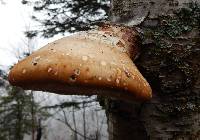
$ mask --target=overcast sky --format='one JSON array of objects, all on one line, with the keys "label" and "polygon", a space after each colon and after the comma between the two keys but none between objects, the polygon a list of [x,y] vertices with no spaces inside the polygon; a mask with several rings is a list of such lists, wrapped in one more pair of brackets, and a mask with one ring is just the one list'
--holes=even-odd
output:
[{"label": "overcast sky", "polygon": [[[32,8],[21,4],[21,0],[5,0],[5,4],[1,4],[1,1],[0,4],[0,66],[3,65],[9,66],[16,62],[17,62],[17,60],[15,56],[16,51],[20,48],[24,48],[23,47],[27,41],[23,33],[25,31],[28,29],[36,28],[38,27],[39,29],[39,26],[37,26],[38,23],[32,21],[30,17],[33,13]],[[34,45],[37,49],[42,46],[55,39],[60,38],[60,36],[56,36],[56,37],[49,39],[43,39],[42,37],[38,37],[38,38],[34,40]]]}]

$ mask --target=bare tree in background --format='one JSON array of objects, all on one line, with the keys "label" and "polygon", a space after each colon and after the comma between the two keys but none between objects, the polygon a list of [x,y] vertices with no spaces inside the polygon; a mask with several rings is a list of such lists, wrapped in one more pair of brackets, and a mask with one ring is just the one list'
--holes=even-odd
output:
[{"label": "bare tree in background", "polygon": [[[54,105],[44,107],[47,109],[53,109],[57,108],[58,109],[56,113],[52,117],[59,121],[63,123],[67,126],[67,130],[69,130],[73,133],[72,138],[74,140],[82,139],[89,140],[97,140],[101,137],[107,137],[101,132],[103,127],[103,123],[104,125],[106,121],[105,115],[103,118],[100,118],[100,114],[105,114],[101,112],[99,112],[103,110],[94,102],[96,101],[93,96],[93,98],[88,97],[84,97],[85,101],[80,101],[80,97],[77,97],[75,100],[72,96],[72,102],[68,101]],[[98,108],[100,109],[98,110],[94,110]],[[60,116],[57,116],[59,112]],[[96,114],[95,116],[93,115]]]}]

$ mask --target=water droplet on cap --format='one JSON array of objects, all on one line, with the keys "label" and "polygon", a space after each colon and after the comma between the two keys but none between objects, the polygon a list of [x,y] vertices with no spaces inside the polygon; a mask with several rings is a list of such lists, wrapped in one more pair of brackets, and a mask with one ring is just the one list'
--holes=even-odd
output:
[{"label": "water droplet on cap", "polygon": [[38,56],[33,59],[36,61],[40,61],[38,60],[42,57]]},{"label": "water droplet on cap", "polygon": [[25,74],[26,73],[26,69],[23,69],[22,73]]},{"label": "water droplet on cap", "polygon": [[106,79],[108,80],[106,81],[111,82],[111,79],[109,78]]},{"label": "water droplet on cap", "polygon": [[78,68],[74,70],[74,74],[76,75],[80,75],[80,68],[79,70]]},{"label": "water droplet on cap", "polygon": [[116,79],[116,83],[119,84],[120,83],[119,79]]},{"label": "water droplet on cap", "polygon": [[33,58],[32,63],[34,66],[37,65],[38,61],[40,60],[40,56],[36,56],[38,57]]},{"label": "water droplet on cap", "polygon": [[85,61],[89,60],[88,59],[88,57],[86,56],[82,56],[82,60]]},{"label": "water droplet on cap", "polygon": [[52,68],[48,68],[48,73],[52,71]]},{"label": "water droplet on cap", "polygon": [[105,61],[101,61],[101,65],[106,66],[106,62]]},{"label": "water droplet on cap", "polygon": [[131,75],[127,69],[124,70],[124,71],[127,77],[130,78],[131,76]]}]

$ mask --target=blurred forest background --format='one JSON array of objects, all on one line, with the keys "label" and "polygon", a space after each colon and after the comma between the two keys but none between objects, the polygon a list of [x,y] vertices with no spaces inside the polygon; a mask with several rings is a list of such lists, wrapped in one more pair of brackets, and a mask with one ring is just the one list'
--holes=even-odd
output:
[{"label": "blurred forest background", "polygon": [[[29,91],[24,91],[23,89],[9,85],[7,78],[8,71],[12,66],[6,68],[1,65],[0,76],[0,140],[41,140],[39,139],[48,140],[75,140],[82,139],[87,140],[108,139],[107,124],[107,120],[104,109],[98,104],[96,96],[89,97],[69,96],[60,96],[53,94],[45,94],[41,92]],[[33,13],[30,18],[38,23],[36,27],[29,27],[25,29],[24,36],[26,37],[23,41],[23,45],[12,51],[17,60],[20,60],[29,55],[37,48],[34,43],[36,40],[36,36],[43,38],[50,38],[58,34],[62,35],[90,29],[94,26],[96,22],[106,20],[108,16],[109,2],[108,0],[63,0],[39,0],[41,1],[33,0],[28,1],[26,0],[19,0],[21,4],[33,9]],[[7,4],[6,0],[0,1],[2,6]]]}]

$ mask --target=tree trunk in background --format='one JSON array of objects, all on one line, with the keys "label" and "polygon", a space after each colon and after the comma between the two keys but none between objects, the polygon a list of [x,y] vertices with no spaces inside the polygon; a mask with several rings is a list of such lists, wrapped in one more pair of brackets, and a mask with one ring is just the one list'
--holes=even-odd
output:
[{"label": "tree trunk in background", "polygon": [[140,56],[135,62],[141,72],[151,85],[153,90],[153,98],[150,102],[144,103],[127,103],[118,100],[104,99],[104,105],[107,110],[109,138],[111,140],[146,140],[150,139],[155,140],[160,139],[169,140],[167,139],[188,140],[186,139],[196,140],[200,139],[200,61],[200,40],[199,36],[200,22],[200,8],[198,4],[192,3],[192,0],[112,0],[111,5],[111,21],[127,25],[139,24],[138,26],[143,37],[143,43]]}]

